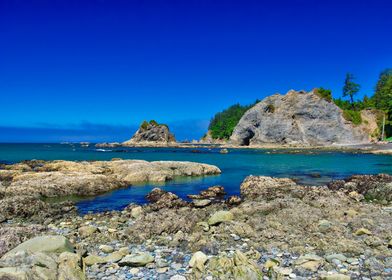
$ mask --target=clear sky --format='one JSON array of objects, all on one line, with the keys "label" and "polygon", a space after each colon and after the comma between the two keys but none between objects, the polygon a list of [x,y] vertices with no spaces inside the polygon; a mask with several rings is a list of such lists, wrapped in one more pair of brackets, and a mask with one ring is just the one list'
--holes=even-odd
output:
[{"label": "clear sky", "polygon": [[233,103],[247,104],[277,92],[284,93],[290,89],[310,89],[321,86],[332,89],[335,97],[340,95],[345,73],[352,72],[361,86],[360,94],[372,95],[379,73],[392,65],[392,0],[323,1],[309,0],[272,1],[186,0],[182,1],[96,0],[0,0],[0,142],[25,141],[121,141],[130,137],[140,122],[151,119],[169,124],[179,139],[197,138],[203,135],[212,116]]}]

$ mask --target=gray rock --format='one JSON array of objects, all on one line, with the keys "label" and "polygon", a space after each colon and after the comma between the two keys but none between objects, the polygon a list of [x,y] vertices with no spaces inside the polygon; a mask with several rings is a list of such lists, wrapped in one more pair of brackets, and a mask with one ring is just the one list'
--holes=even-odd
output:
[{"label": "gray rock", "polygon": [[72,244],[65,237],[61,236],[38,236],[27,241],[19,245],[15,248],[8,252],[5,256],[12,254],[19,251],[24,251],[24,250],[32,252],[60,253],[65,252],[74,252],[74,248]]},{"label": "gray rock", "polygon": [[86,279],[85,275],[82,270],[81,265],[81,256],[78,255],[73,253],[67,252],[63,252],[59,257],[58,276],[58,280],[66,280],[70,279],[75,280],[82,280]]},{"label": "gray rock", "polygon": [[236,126],[230,139],[232,143],[240,145],[264,144],[266,143],[283,144],[319,145],[342,144],[351,144],[368,143],[370,140],[369,134],[363,130],[361,126],[355,126],[350,122],[344,119],[342,110],[333,103],[319,97],[314,91],[308,92],[291,90],[285,95],[276,94],[266,98],[247,111]]},{"label": "gray rock", "polygon": [[147,253],[143,253],[134,254],[125,256],[119,263],[120,266],[131,266],[135,267],[144,266],[154,261],[154,257]]},{"label": "gray rock", "polygon": [[338,260],[342,262],[346,262],[347,258],[342,254],[333,254],[325,256],[325,258],[328,262],[332,262],[334,260]]}]

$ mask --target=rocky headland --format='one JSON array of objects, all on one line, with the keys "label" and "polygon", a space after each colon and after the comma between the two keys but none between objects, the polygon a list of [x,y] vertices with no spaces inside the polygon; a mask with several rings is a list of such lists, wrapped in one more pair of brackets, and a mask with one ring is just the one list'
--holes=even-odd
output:
[{"label": "rocky headland", "polygon": [[164,146],[176,142],[175,136],[171,133],[168,126],[164,124],[160,124],[153,120],[149,121],[151,122],[144,121],[136,132],[131,139],[122,143],[123,146]]},{"label": "rocky headland", "polygon": [[372,136],[378,131],[378,127],[376,115],[370,110],[365,110],[361,112],[364,123],[360,125],[356,125],[352,122],[345,119],[343,110],[342,110],[330,100],[323,98],[318,95],[316,89],[310,92],[290,90],[286,95],[275,94],[266,98],[247,111],[236,126],[230,139],[231,143],[239,145],[284,144],[310,146],[351,145],[357,145],[370,143]]},{"label": "rocky headland", "polygon": [[[392,277],[392,175],[358,175],[342,180],[334,181],[323,187],[302,186],[290,179],[282,179],[260,176],[248,176],[240,186],[241,196],[225,197],[224,187],[214,186],[196,194],[189,194],[190,201],[185,201],[174,194],[156,188],[147,197],[150,203],[143,206],[132,204],[121,211],[113,211],[80,216],[74,211],[64,212],[54,218],[49,212],[47,216],[41,215],[33,219],[17,212],[0,225],[0,279],[243,279],[388,279]],[[49,163],[48,170],[56,169],[56,164]],[[21,165],[9,170],[20,170]]]}]

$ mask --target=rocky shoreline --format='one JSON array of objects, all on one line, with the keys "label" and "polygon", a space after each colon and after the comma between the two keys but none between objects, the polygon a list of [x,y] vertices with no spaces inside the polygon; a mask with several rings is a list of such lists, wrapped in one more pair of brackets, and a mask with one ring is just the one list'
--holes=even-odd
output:
[{"label": "rocky shoreline", "polygon": [[49,162],[39,160],[25,161],[10,165],[4,164],[0,166],[0,221],[11,219],[15,216],[36,219],[47,216],[48,212],[61,215],[62,212],[72,211],[73,207],[66,202],[61,204],[53,205],[45,202],[43,199],[73,196],[91,196],[145,182],[164,182],[182,176],[200,176],[221,174],[220,169],[216,166],[191,162],[161,161],[128,160],[114,159],[110,161],[83,161],[79,162],[58,160]]},{"label": "rocky shoreline", "polygon": [[184,201],[174,194],[155,188],[147,197],[151,203],[143,206],[132,204],[121,211],[113,211],[79,216],[76,211],[64,211],[57,207],[59,213],[55,215],[48,209],[42,209],[47,215],[30,216],[14,214],[14,218],[3,220],[0,229],[0,279],[236,279],[385,279],[392,278],[392,175],[357,175],[344,180],[335,181],[324,187],[300,186],[290,179],[281,179],[259,176],[248,176],[241,185],[241,197],[224,197],[224,189],[218,185],[196,194],[190,194],[191,202]]}]

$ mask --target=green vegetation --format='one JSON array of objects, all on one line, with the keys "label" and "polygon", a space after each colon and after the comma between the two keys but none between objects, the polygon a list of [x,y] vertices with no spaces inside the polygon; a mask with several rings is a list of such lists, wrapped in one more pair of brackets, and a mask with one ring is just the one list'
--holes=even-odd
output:
[{"label": "green vegetation", "polygon": [[146,129],[148,128],[149,123],[148,122],[144,120],[140,127],[145,130]]},{"label": "green vegetation", "polygon": [[158,126],[159,124],[154,120],[150,120],[149,124],[150,122],[150,125],[154,126]]},{"label": "green vegetation", "polygon": [[250,105],[244,105],[236,104],[231,106],[227,109],[223,111],[216,114],[211,120],[209,125],[209,129],[211,133],[211,137],[214,139],[229,139],[232,134],[235,127],[245,112],[259,102],[257,99],[256,102]]},{"label": "green vegetation", "polygon": [[316,93],[319,97],[324,99],[330,102],[333,100],[332,95],[332,91],[328,89],[325,89],[321,87],[315,90],[315,95]]},{"label": "green vegetation", "polygon": [[356,125],[360,125],[362,122],[361,113],[360,111],[348,110],[343,110],[343,116],[346,120],[350,121],[354,124]]},{"label": "green vegetation", "polygon": [[145,130],[146,129],[147,129],[149,125],[156,126],[164,126],[169,127],[165,124],[160,124],[156,121],[154,120],[150,120],[148,123],[145,119],[142,124],[141,123],[140,127]]},{"label": "green vegetation", "polygon": [[385,115],[385,137],[391,138],[392,134],[392,68],[384,70],[380,74],[379,79],[376,85],[374,95],[369,98],[366,94],[362,100],[355,100],[354,98],[361,86],[353,82],[354,76],[348,73],[345,78],[342,96],[344,98],[348,98],[348,101],[341,98],[332,99],[332,95],[330,90],[322,88],[317,89],[315,93],[321,97],[328,100],[329,96],[330,96],[334,103],[343,110],[343,117],[357,125],[362,123],[360,111],[366,109],[374,109],[378,110],[377,117],[379,128],[377,132],[380,137],[381,135],[383,119]]}]

